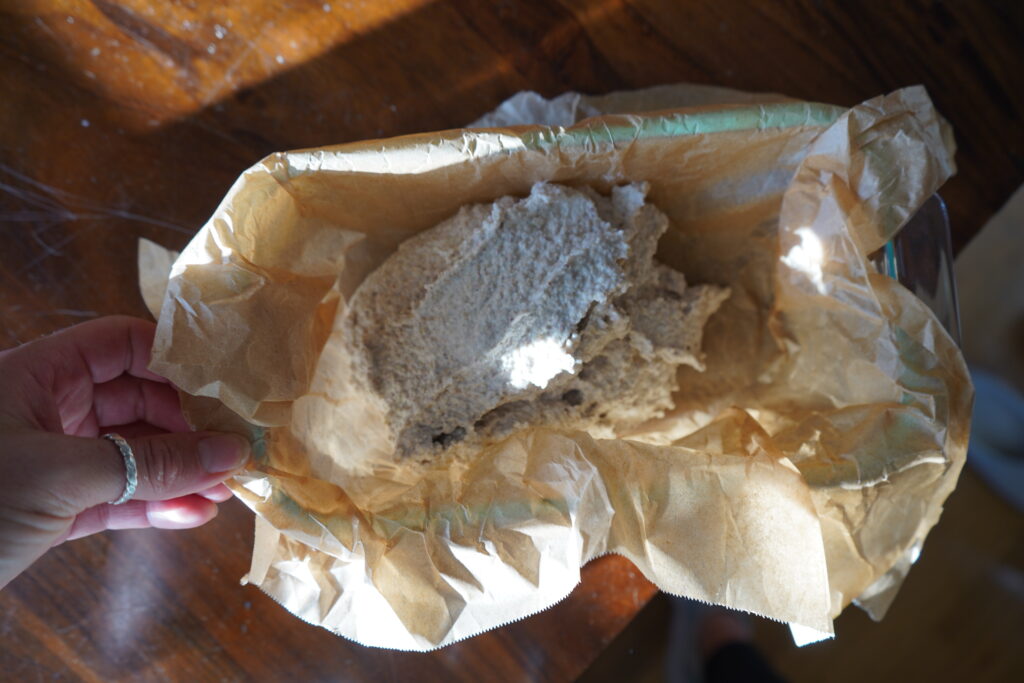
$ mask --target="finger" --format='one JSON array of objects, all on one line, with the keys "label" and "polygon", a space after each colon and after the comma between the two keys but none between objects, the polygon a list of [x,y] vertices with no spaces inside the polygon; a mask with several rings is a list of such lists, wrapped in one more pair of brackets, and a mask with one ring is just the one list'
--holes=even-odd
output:
[{"label": "finger", "polygon": [[53,365],[56,377],[70,377],[85,371],[95,384],[109,381],[125,373],[141,378],[163,383],[168,381],[147,369],[156,328],[153,322],[127,316],[108,316],[76,325],[39,340],[35,347],[40,350],[42,357]]},{"label": "finger", "polygon": [[151,526],[146,514],[146,508],[150,504],[146,501],[131,501],[119,506],[101,504],[90,508],[77,515],[67,536],[64,540],[73,540],[109,529],[123,529],[146,528]]},{"label": "finger", "polygon": [[81,414],[76,418],[72,418],[70,422],[62,419],[64,433],[76,436],[96,437],[100,433],[95,414],[92,409],[89,409]]},{"label": "finger", "polygon": [[[160,435],[153,437],[129,439],[129,443],[135,455],[138,473],[138,488],[133,498],[144,500],[164,500],[207,489],[220,482],[247,462],[249,455],[249,444],[239,436],[231,434],[190,433]],[[124,487],[123,461],[119,484]],[[101,443],[114,445],[102,439]],[[121,494],[115,490],[115,497]]]},{"label": "finger", "polygon": [[217,503],[228,501],[233,495],[232,491],[224,484],[218,484],[213,487],[199,492],[197,494]]},{"label": "finger", "polygon": [[[249,458],[249,443],[238,435],[201,432],[162,435],[128,439],[136,460],[138,475],[138,487],[133,498],[137,500],[165,500],[209,489],[243,467]],[[90,439],[60,435],[36,433],[28,437],[41,443],[20,445],[23,451],[41,454],[30,464],[39,470],[35,473],[36,484],[53,497],[57,504],[65,503],[61,512],[76,514],[86,509],[117,498],[122,494],[126,481],[124,461],[116,445],[107,439]]]},{"label": "finger", "polygon": [[182,413],[177,392],[169,385],[124,375],[96,386],[93,390],[93,408],[96,424],[100,428],[126,424],[141,421],[170,432],[188,432],[190,428]]},{"label": "finger", "polygon": [[[102,431],[102,433],[109,433],[113,431],[127,439],[152,437],[167,433],[166,431],[144,422],[139,421],[128,424],[107,426]],[[97,431],[93,436],[98,436],[101,432]]]},{"label": "finger", "polygon": [[168,381],[147,369],[155,331],[153,323],[124,316],[113,316],[83,323],[2,353],[3,379],[11,391],[0,395],[1,411],[48,431],[67,431],[71,433],[89,433],[93,384],[106,382],[126,373],[161,384]]},{"label": "finger", "polygon": [[75,431],[65,431],[65,433],[75,436],[95,438],[104,433],[115,432],[125,438],[141,438],[165,434],[167,431],[142,421],[133,422],[128,424],[108,425],[101,430],[94,418],[85,422]]},{"label": "finger", "polygon": [[186,529],[198,527],[212,520],[217,514],[218,508],[216,503],[198,495],[190,495],[166,501],[153,501],[147,502],[147,518],[152,527],[164,529]]},{"label": "finger", "polygon": [[65,540],[72,540],[106,530],[134,529],[141,528],[185,529],[200,526],[214,518],[217,513],[216,503],[197,495],[190,495],[165,501],[132,501],[118,506],[103,504],[88,509],[77,516]]}]

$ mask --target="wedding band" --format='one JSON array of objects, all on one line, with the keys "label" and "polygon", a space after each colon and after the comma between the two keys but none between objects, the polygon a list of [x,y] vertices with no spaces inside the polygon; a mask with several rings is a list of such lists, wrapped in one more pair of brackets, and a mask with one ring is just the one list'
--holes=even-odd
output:
[{"label": "wedding band", "polygon": [[109,502],[113,505],[120,505],[130,500],[136,491],[138,482],[137,471],[137,466],[134,454],[130,446],[124,438],[115,433],[102,434],[102,437],[114,443],[117,447],[123,459],[126,473],[126,483],[122,494],[118,499]]}]

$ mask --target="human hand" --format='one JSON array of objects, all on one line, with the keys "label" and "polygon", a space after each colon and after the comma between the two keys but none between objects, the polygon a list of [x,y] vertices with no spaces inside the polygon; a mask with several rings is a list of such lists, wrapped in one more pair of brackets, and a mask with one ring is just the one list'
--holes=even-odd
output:
[{"label": "human hand", "polygon": [[[191,431],[182,414],[176,392],[166,380],[147,370],[155,328],[150,322],[119,315],[91,321],[0,353],[0,589],[54,545],[103,530],[152,527],[177,529],[197,527],[215,517],[218,504],[232,495],[221,482],[244,466],[249,456],[249,445],[241,436]],[[116,444],[98,435],[115,430],[131,445],[138,467],[138,489],[130,502],[115,506],[108,503],[120,497],[126,486],[125,464]]]}]

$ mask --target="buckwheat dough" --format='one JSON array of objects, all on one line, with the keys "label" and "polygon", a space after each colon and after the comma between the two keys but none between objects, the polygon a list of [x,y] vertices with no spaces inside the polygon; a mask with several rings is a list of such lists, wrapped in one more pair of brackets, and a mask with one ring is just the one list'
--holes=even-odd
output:
[{"label": "buckwheat dough", "polygon": [[504,197],[490,204],[465,206],[453,217],[407,241],[359,286],[343,316],[343,334],[355,360],[353,380],[383,400],[397,455],[426,459],[455,444],[476,445],[530,424],[584,429],[597,436],[609,436],[661,415],[671,406],[680,364],[703,370],[700,348],[704,325],[729,295],[728,289],[709,285],[687,286],[683,275],[652,258],[669,221],[655,206],[645,203],[646,182],[614,187],[610,199],[590,190],[538,182],[527,198]]}]

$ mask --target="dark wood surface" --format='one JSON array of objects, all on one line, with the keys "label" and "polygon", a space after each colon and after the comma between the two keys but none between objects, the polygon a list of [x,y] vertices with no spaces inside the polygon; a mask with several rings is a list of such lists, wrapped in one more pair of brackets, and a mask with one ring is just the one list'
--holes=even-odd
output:
[{"label": "dark wood surface", "polygon": [[[1024,178],[1024,4],[1017,2],[747,2],[740,0],[549,2],[430,1],[159,3],[152,0],[0,1],[0,347],[11,346],[87,318],[112,313],[145,314],[136,286],[135,242],[139,235],[179,249],[202,224],[239,173],[271,151],[460,126],[523,88],[551,96],[568,89],[594,93],[686,80],[849,105],[907,84],[924,83],[958,135],[960,174],[942,190],[950,209],[956,247],[963,246]],[[251,515],[230,503],[210,526],[192,532],[121,532],[70,543],[52,552],[0,594],[0,678],[88,680],[381,680],[570,680],[585,668],[653,595],[653,588],[622,558],[605,558],[585,568],[583,584],[567,600],[541,615],[428,655],[368,650],[301,623],[252,587],[239,587],[251,544]]]}]

